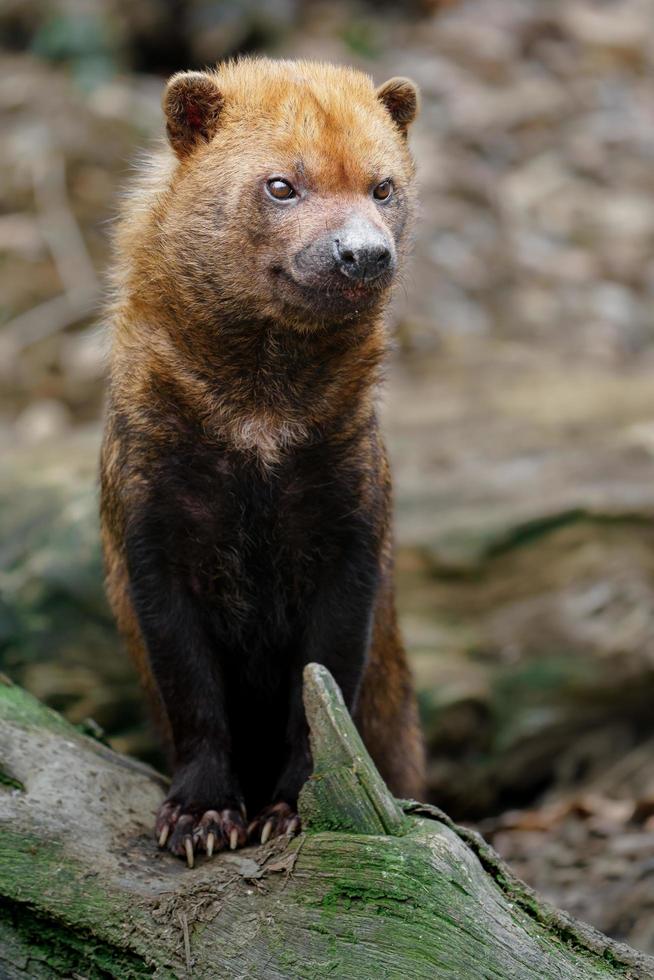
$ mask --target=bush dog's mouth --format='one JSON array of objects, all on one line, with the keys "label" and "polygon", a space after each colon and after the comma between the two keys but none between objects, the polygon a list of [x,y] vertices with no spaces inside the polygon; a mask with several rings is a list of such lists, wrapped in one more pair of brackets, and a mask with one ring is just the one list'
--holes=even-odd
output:
[{"label": "bush dog's mouth", "polygon": [[292,305],[301,305],[303,309],[319,315],[320,320],[328,313],[353,316],[368,309],[378,303],[382,295],[391,284],[393,278],[392,273],[381,275],[374,279],[361,281],[353,281],[342,275],[330,275],[320,280],[304,281],[296,277],[281,266],[277,266],[272,269],[274,277],[286,286],[285,293],[291,293],[301,301]]}]

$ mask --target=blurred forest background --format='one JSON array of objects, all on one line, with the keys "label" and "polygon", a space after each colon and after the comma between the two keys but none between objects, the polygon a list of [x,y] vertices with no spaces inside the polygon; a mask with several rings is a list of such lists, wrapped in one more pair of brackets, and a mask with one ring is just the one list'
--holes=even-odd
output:
[{"label": "blurred forest background", "polygon": [[158,760],[131,668],[117,641],[102,593],[96,512],[97,446],[103,399],[104,337],[98,323],[113,215],[137,154],[162,137],[160,98],[165,75],[243,51],[323,58],[358,65],[381,82],[393,74],[411,75],[422,87],[424,108],[411,138],[419,168],[421,209],[414,259],[391,316],[397,342],[383,409],[395,469],[400,612],[415,671],[430,750],[430,796],[458,819],[475,823],[525,879],[558,904],[638,947],[654,952],[654,91],[654,17],[650,0],[476,0],[398,4],[264,0],[3,0],[0,6],[0,455],[0,665],[11,677],[120,750]]}]

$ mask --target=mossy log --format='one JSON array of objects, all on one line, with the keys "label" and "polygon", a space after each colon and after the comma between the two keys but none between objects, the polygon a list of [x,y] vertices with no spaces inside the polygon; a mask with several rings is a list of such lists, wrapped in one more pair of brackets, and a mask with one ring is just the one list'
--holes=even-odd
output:
[{"label": "mossy log", "polygon": [[570,980],[613,977],[654,978],[654,960],[614,942],[547,905],[515,879],[479,837],[456,826],[440,811],[420,804],[393,800],[371,761],[327,670],[310,664],[305,673],[305,700],[311,728],[315,770],[300,799],[305,831],[293,841],[283,840],[198,862],[194,870],[155,847],[151,831],[154,812],[166,787],[164,777],[81,733],[20,688],[0,683],[0,976],[9,980],[61,977],[130,979],[141,977],[378,980],[533,978]]}]

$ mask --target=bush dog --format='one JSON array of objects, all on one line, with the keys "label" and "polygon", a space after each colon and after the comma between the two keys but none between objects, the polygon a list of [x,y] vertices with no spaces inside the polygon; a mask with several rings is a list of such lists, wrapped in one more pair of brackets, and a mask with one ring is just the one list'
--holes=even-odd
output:
[{"label": "bush dog", "polygon": [[158,843],[193,863],[194,856],[298,831],[297,797],[312,765],[302,698],[302,666],[315,660],[329,667],[382,775],[396,796],[418,796],[422,792],[423,752],[412,685],[395,621],[390,521],[391,483],[374,403],[389,339],[381,316],[405,249],[413,210],[414,170],[406,133],[417,111],[417,93],[412,81],[396,77],[377,89],[363,72],[323,64],[254,58],[223,64],[214,71],[176,73],[162,97],[169,145],[127,199],[117,234],[109,397],[101,464],[101,513],[108,596],[172,753],[172,784],[155,820]]}]

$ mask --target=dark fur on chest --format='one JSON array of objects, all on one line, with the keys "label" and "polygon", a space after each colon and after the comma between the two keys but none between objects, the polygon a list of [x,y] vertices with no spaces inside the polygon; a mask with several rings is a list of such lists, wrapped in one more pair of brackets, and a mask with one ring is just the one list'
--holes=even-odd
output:
[{"label": "dark fur on chest", "polygon": [[[255,685],[278,683],[279,672],[301,638],[305,618],[324,580],[339,573],[339,565],[349,558],[349,548],[354,536],[368,541],[360,556],[362,588],[377,572],[380,514],[362,507],[360,484],[362,476],[350,446],[301,448],[275,467],[263,469],[255,457],[210,444],[178,459],[173,454],[160,460],[150,493],[132,522],[149,538],[157,535],[172,573],[202,607],[220,654]],[[132,537],[134,552],[138,552],[138,529]]]},{"label": "dark fur on chest", "polygon": [[[363,500],[364,486],[381,483],[376,472],[381,460],[360,450],[376,427],[373,418],[360,431],[336,443],[323,442],[301,446],[274,467],[263,467],[256,457],[211,441],[167,443],[148,458],[145,495],[129,512],[125,535],[131,599],[148,642],[156,676],[180,676],[174,687],[174,711],[182,720],[198,712],[198,692],[205,672],[219,672],[244,798],[249,801],[267,797],[276,781],[292,707],[290,695],[309,645],[340,637],[346,651],[350,633],[365,647],[369,613],[361,617],[359,610],[371,608],[379,580],[380,551],[386,507],[382,489]],[[202,711],[208,716],[224,707],[208,700]],[[164,647],[167,635],[176,638],[168,653]],[[203,639],[196,653],[192,637],[197,633]],[[357,683],[362,665],[353,665]],[[322,622],[329,624],[329,633],[321,629]],[[190,639],[180,646],[179,636]]]}]

